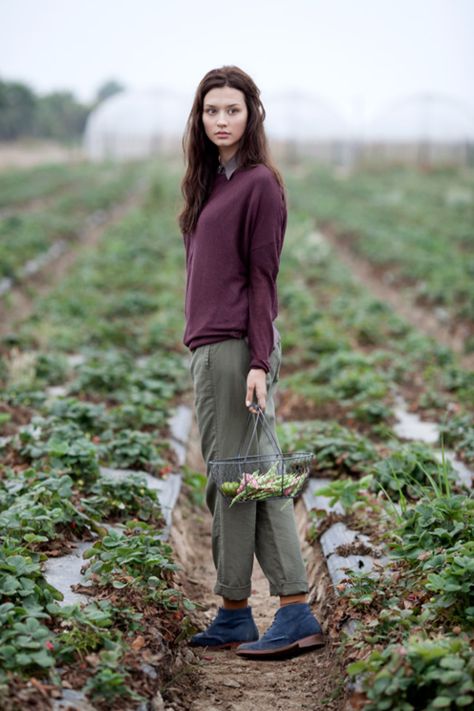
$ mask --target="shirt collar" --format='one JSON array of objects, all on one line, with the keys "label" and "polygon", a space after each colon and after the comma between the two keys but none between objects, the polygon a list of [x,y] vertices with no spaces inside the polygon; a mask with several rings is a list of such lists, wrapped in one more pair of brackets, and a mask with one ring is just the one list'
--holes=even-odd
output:
[{"label": "shirt collar", "polygon": [[219,164],[217,172],[220,173],[224,173],[229,181],[231,177],[238,166],[237,153],[235,153],[230,160],[223,164],[219,158]]}]

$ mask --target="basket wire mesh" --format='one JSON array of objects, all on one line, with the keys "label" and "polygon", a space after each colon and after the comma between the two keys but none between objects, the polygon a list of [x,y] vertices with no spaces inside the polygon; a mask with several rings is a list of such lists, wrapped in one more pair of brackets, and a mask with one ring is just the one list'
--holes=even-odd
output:
[{"label": "basket wire mesh", "polygon": [[[255,404],[256,413],[254,424],[245,454],[241,455],[249,430],[248,426],[241,442],[236,457],[209,461],[209,473],[224,497],[231,499],[230,505],[251,500],[264,500],[270,498],[294,498],[302,489],[309,474],[311,462],[315,455],[309,452],[283,453],[275,437],[261,408]],[[257,433],[259,423],[270,444],[272,452],[259,454],[260,442]],[[249,453],[256,438],[257,454]],[[249,424],[254,413],[249,412]]]}]

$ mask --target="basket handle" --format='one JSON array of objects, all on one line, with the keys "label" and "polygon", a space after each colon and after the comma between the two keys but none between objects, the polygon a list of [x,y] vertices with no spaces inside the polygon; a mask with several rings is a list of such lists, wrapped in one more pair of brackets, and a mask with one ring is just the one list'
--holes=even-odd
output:
[{"label": "basket handle", "polygon": [[[278,443],[274,436],[266,418],[264,412],[258,404],[252,405],[257,411],[257,413],[253,413],[249,410],[248,425],[249,425],[253,414],[256,414],[254,425],[247,447],[244,458],[248,456],[252,443],[256,435],[257,428],[260,417],[261,417],[262,428],[264,432],[273,446],[277,455],[282,455],[282,452]],[[246,430],[239,446],[236,457],[239,458],[244,445],[247,434]],[[257,441],[257,450],[258,448],[258,439]]]}]

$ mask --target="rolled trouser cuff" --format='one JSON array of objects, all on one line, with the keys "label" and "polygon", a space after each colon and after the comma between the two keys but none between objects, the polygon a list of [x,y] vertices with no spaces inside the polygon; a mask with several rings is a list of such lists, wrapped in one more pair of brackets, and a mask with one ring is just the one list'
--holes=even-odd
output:
[{"label": "rolled trouser cuff", "polygon": [[234,600],[236,601],[245,599],[250,597],[251,591],[251,584],[244,586],[230,586],[223,584],[219,582],[216,582],[213,591],[216,594],[226,598],[230,600]]},{"label": "rolled trouser cuff", "polygon": [[303,580],[295,582],[286,582],[279,585],[270,584],[270,596],[284,596],[291,595],[306,594],[309,592],[309,588],[308,584],[306,580]]}]

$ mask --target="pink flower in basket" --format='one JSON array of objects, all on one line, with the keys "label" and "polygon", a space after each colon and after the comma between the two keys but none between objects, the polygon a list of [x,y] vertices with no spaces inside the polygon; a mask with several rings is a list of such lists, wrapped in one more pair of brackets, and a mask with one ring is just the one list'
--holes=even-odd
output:
[{"label": "pink flower in basket", "polygon": [[236,493],[240,493],[247,487],[257,489],[259,485],[255,477],[250,473],[244,473],[242,479],[241,483],[238,488]]}]

